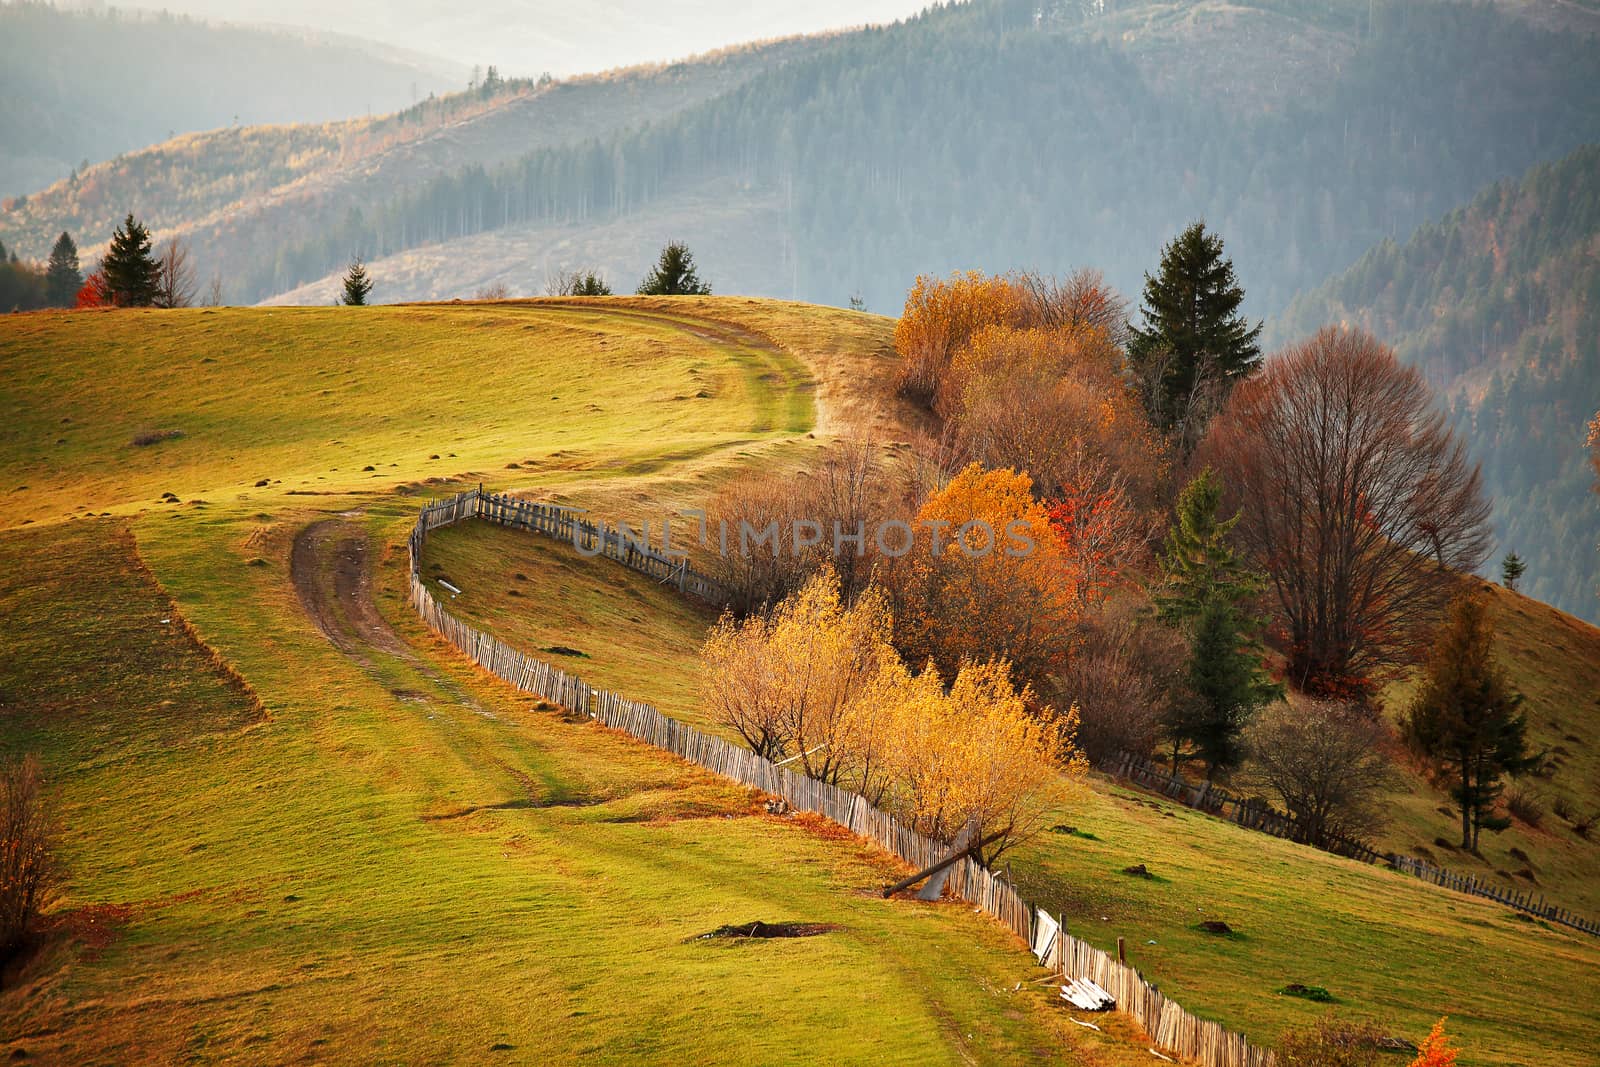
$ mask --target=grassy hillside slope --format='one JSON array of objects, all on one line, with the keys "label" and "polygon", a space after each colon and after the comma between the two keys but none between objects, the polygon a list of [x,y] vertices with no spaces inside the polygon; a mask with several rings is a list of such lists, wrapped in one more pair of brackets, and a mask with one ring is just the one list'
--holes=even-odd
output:
[{"label": "grassy hillside slope", "polygon": [[[1588,1009],[1596,993],[1600,946],[1592,938],[1534,923],[1495,905],[1238,827],[1097,778],[1051,821],[1066,832],[1045,833],[1011,858],[1012,868],[1029,898],[1065,914],[1072,932],[1110,950],[1121,935],[1135,964],[1190,1010],[1261,1039],[1312,1021],[1330,1007],[1277,993],[1291,983],[1327,987],[1338,1012],[1372,1019],[1389,1032],[1417,1040],[1440,1014],[1449,1014],[1468,1051],[1462,1064],[1586,1064],[1600,1033]],[[475,522],[437,533],[429,542],[424,573],[464,588],[450,606],[462,617],[587,678],[714,730],[696,704],[698,672],[694,656],[711,618],[663,588],[606,560],[582,561],[568,545]],[[1530,642],[1548,656],[1586,653],[1566,641],[1574,632],[1595,643],[1600,633],[1547,608],[1507,634],[1506,652]],[[1568,693],[1559,682],[1517,670],[1535,708],[1565,707],[1567,721],[1596,722],[1591,693]],[[1574,902],[1590,900],[1597,845],[1579,841],[1572,867],[1559,873]],[[1198,928],[1208,918],[1226,921],[1236,935],[1222,938]],[[1121,873],[1134,863],[1148,866],[1150,881]],[[1573,768],[1580,789],[1592,789],[1594,774]],[[1600,657],[1590,657],[1577,672],[1600,670]],[[1508,981],[1520,990],[1514,1005],[1504,997]],[[1439,801],[1424,790],[1422,808]]]},{"label": "grassy hillside slope", "polygon": [[[593,483],[615,499],[708,476],[740,454],[811,446],[813,368],[827,368],[860,331],[882,336],[882,320],[748,303],[656,301],[573,308],[523,306],[25,316],[0,321],[0,461],[9,507],[0,540],[0,639],[10,654],[0,660],[0,754],[39,750],[62,798],[68,889],[40,954],[0,979],[0,1054],[30,1062],[729,1062],[1014,1062],[1059,1058],[1105,1064],[1142,1063],[1144,1051],[1071,1026],[1049,1001],[1015,938],[962,908],[886,902],[870,891],[900,870],[891,860],[811,821],[769,817],[747,792],[509,691],[433,640],[403,606],[404,544],[421,493],[528,470],[570,491]],[[838,923],[822,937],[743,943],[693,940],[715,926],[758,920]],[[814,339],[815,349],[782,349],[755,328]],[[144,447],[129,442],[150,426],[185,433]]]},{"label": "grassy hillside slope", "polygon": [[[1530,749],[1547,754],[1542,770],[1508,786],[1531,794],[1543,814],[1534,825],[1517,816],[1505,832],[1482,835],[1478,856],[1459,850],[1459,812],[1449,806],[1446,781],[1433,786],[1407,768],[1408,789],[1395,797],[1395,820],[1383,842],[1393,850],[1422,857],[1452,869],[1498,880],[1502,886],[1521,892],[1536,890],[1592,916],[1600,914],[1600,830],[1577,831],[1573,823],[1600,815],[1600,629],[1531,598],[1485,583],[1484,588],[1491,593],[1497,636],[1496,654],[1524,699]],[[1414,685],[1408,680],[1390,688],[1385,701],[1392,716],[1399,717],[1411,695]]]}]

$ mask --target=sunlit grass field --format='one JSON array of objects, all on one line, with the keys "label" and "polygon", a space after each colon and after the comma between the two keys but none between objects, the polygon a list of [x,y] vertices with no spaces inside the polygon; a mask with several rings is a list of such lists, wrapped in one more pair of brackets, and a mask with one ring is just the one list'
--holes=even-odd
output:
[{"label": "sunlit grass field", "polygon": [[[50,940],[24,968],[0,978],[0,1052],[42,1062],[1014,1062],[1149,1063],[1123,1019],[1101,1017],[1109,1038],[1074,1026],[1014,937],[961,906],[883,902],[874,890],[900,871],[891,859],[819,823],[767,815],[750,793],[518,694],[484,676],[424,631],[404,605],[404,540],[422,500],[480,483],[581,504],[610,519],[694,504],[738,468],[787,471],[843,420],[898,432],[872,379],[888,351],[889,320],[770,301],[709,300],[16,316],[0,321],[0,643],[0,753],[39,751],[62,793],[68,885]],[[1011,861],[1024,890],[1100,946],[1125,936],[1133,962],[1192,1011],[1264,1040],[1326,1008],[1275,993],[1289,982],[1327,986],[1338,1012],[1363,1015],[1414,1041],[1445,1013],[1476,1064],[1591,1064],[1600,943],[1510,917],[1503,909],[1246,831],[1097,781],[1054,821],[1080,833],[1045,833]],[[714,615],[648,579],[547,540],[475,523],[434,533],[424,571],[462,587],[455,611],[515,643],[579,674],[699,724],[695,652]],[[337,649],[309,619],[289,573],[296,532],[330,518],[367,537],[372,596],[405,651]],[[718,925],[757,920],[837,923],[844,929],[817,938],[731,943],[693,941]],[[1588,738],[1582,676],[1552,657],[1540,713]],[[1537,609],[1507,635],[1555,658]],[[266,710],[262,715],[209,657],[213,652],[245,678]],[[1199,932],[1204,917],[1228,921],[1233,939]],[[1572,781],[1593,783],[1593,771],[1573,756]],[[1154,880],[1120,873],[1143,862]]]},{"label": "sunlit grass field", "polygon": [[[574,486],[689,485],[753,449],[800,446],[813,421],[812,378],[800,357],[747,331],[808,311],[787,304],[728,302],[717,319],[681,306],[629,304],[627,315],[532,306],[13,317],[0,323],[1,466],[11,494],[0,555],[0,755],[38,751],[60,795],[67,883],[41,950],[0,979],[0,1054],[42,1063],[300,1062],[1014,1062],[1054,1059],[1133,1064],[1144,1050],[1073,1027],[1034,979],[1041,974],[1010,932],[960,906],[883,901],[875,890],[902,871],[891,857],[811,820],[769,816],[752,795],[620,735],[569,718],[489,679],[426,633],[403,605],[404,539],[423,496],[500,476]],[[296,531],[333,516],[368,538],[372,596],[403,648],[340,650],[311,623],[290,576]],[[822,937],[746,942],[696,941],[701,932],[755,920],[837,923]],[[213,654],[247,680],[264,713],[213,662]],[[184,435],[137,446],[133,436],[170,427]]]},{"label": "sunlit grass field", "polygon": [[[1123,936],[1131,959],[1154,983],[1199,1015],[1269,1042],[1286,1028],[1309,1023],[1329,1010],[1373,1020],[1393,1034],[1418,1041],[1437,1017],[1449,1014],[1467,1049],[1463,1064],[1589,1064],[1600,1037],[1593,1009],[1600,986],[1600,941],[1516,916],[1506,908],[1235,826],[1097,777],[1050,821],[1059,830],[1044,833],[1011,857],[1013,873],[1030,900],[1066,917],[1071,932],[1111,951]],[[451,605],[459,615],[530,651],[548,647],[556,637],[584,657],[545,656],[563,667],[716,731],[695,706],[696,653],[713,616],[679,601],[674,593],[607,560],[581,560],[569,545],[474,521],[434,533],[424,559],[465,590]],[[1277,993],[1294,983],[1327,988],[1335,1000],[1327,1005]],[[1229,924],[1233,937],[1204,932],[1198,924],[1215,919]],[[546,624],[544,604],[571,604],[556,624]],[[1138,863],[1148,867],[1150,880],[1122,872]],[[649,620],[644,626],[619,625],[631,616]]]}]

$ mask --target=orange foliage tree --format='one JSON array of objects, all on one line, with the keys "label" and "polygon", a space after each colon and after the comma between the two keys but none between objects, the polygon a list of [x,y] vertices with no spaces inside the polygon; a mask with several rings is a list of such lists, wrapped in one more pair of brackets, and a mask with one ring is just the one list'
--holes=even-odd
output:
[{"label": "orange foliage tree", "polygon": [[74,307],[80,309],[106,307],[112,306],[113,300],[107,287],[103,273],[98,270],[89,275],[76,294]]},{"label": "orange foliage tree", "polygon": [[958,397],[950,406],[964,454],[988,467],[1029,471],[1036,489],[1046,495],[1053,529],[1079,575],[1078,598],[1084,604],[1103,596],[1118,574],[1149,545],[1152,518],[1135,500],[1151,501],[1162,470],[1162,452],[1144,413],[1120,374],[1122,356],[1102,328],[1079,325],[1053,329],[990,327],[980,330],[956,358],[949,375],[950,390]]},{"label": "orange foliage tree", "polygon": [[1451,1048],[1444,1027],[1446,1019],[1441,1018],[1433,1026],[1429,1035],[1420,1048],[1418,1055],[1408,1067],[1451,1067],[1455,1064],[1459,1050]]},{"label": "orange foliage tree", "polygon": [[1027,308],[1024,294],[1012,279],[971,271],[952,274],[947,280],[919,274],[907,297],[905,307],[895,329],[894,342],[902,361],[896,385],[901,394],[924,404],[934,402],[951,361],[975,332],[987,325],[1020,323]]},{"label": "orange foliage tree", "polygon": [[1041,682],[1065,661],[1067,636],[1081,609],[1077,594],[1080,576],[1053,533],[1048,513],[1034,497],[1030,477],[1010,470],[986,470],[972,463],[922,505],[911,528],[913,543],[889,571],[897,618],[896,640],[903,654],[913,662],[932,661],[946,677],[954,677],[964,660],[994,657],[1009,659],[1024,680]]}]

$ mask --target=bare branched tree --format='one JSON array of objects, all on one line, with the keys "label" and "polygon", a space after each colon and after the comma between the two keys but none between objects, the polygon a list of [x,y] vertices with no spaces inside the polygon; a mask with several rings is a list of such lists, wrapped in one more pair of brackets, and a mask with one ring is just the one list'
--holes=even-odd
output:
[{"label": "bare branched tree", "polygon": [[1146,758],[1155,746],[1163,712],[1181,693],[1187,648],[1181,633],[1156,621],[1131,600],[1117,600],[1092,613],[1078,626],[1067,667],[1053,679],[1049,693],[1056,708],[1079,708],[1078,747],[1096,764],[1114,759],[1124,751]]},{"label": "bare branched tree", "polygon": [[1127,300],[1106,283],[1100,271],[1081,267],[1063,279],[1033,272],[1015,275],[1015,282],[1025,293],[1030,312],[1028,324],[1052,328],[1092,328],[1102,330],[1110,342],[1119,348],[1124,348],[1127,340]]},{"label": "bare branched tree", "polygon": [[197,283],[194,270],[189,260],[189,252],[187,244],[175,237],[170,239],[162,246],[159,259],[155,306],[165,308],[179,308],[192,306],[197,292]]},{"label": "bare branched tree", "polygon": [[1160,387],[1167,378],[1176,358],[1172,350],[1164,348],[1150,353],[1144,361],[1131,369],[1135,379],[1135,387],[1145,405],[1147,415],[1155,426],[1172,426],[1171,438],[1180,456],[1185,457],[1191,455],[1212,419],[1221,407],[1227,384],[1213,366],[1204,363],[1198,364],[1193,368],[1194,387],[1177,400],[1178,410],[1169,413],[1166,408],[1170,401],[1165,390]]},{"label": "bare branched tree", "polygon": [[882,517],[889,494],[883,465],[876,443],[868,437],[848,437],[833,445],[818,468],[801,485],[802,510],[820,526],[826,554],[831,556],[846,599],[851,601],[867,584],[871,571],[877,520]]},{"label": "bare branched tree", "polygon": [[28,756],[14,762],[0,763],[0,966],[24,943],[40,913],[47,907],[58,887],[59,871],[54,851],[57,827],[37,758]]},{"label": "bare branched tree", "polygon": [[1202,446],[1203,459],[1222,474],[1229,497],[1228,509],[1243,514],[1234,534],[1259,569],[1268,574],[1281,619],[1280,642],[1291,683],[1312,694],[1360,699],[1397,666],[1413,661],[1421,632],[1437,618],[1459,575],[1475,570],[1491,547],[1480,473],[1436,406],[1419,372],[1398,363],[1392,351],[1363,332],[1330,328],[1270,359],[1258,376],[1237,386]]},{"label": "bare branched tree", "polygon": [[591,269],[557,269],[546,275],[545,293],[550,296],[596,296],[611,295],[612,291],[601,274]]},{"label": "bare branched tree", "polygon": [[1282,703],[1272,706],[1254,726],[1248,738],[1253,757],[1246,775],[1250,782],[1273,793],[1294,818],[1301,842],[1323,847],[1340,837],[1361,842],[1382,830],[1386,821],[1382,799],[1394,782],[1393,764],[1384,751],[1389,740],[1381,723],[1358,707],[1332,702],[1314,701],[1298,706]]}]

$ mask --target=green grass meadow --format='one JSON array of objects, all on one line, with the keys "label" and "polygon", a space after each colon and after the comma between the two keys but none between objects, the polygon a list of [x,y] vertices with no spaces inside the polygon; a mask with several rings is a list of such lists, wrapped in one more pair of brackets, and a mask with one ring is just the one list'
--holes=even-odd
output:
[{"label": "green grass meadow", "polygon": [[[1014,936],[963,906],[884,901],[875,890],[903,870],[891,857],[818,821],[769,816],[751,793],[592,723],[577,722],[485,676],[425,631],[404,605],[404,539],[424,495],[503,475],[575,485],[686,478],[740,452],[804,434],[812,419],[811,381],[799,357],[671,307],[609,315],[514,306],[13,317],[0,326],[8,516],[0,541],[0,755],[38,751],[59,794],[67,882],[40,950],[0,978],[0,1054],[31,1063],[130,1063],[1027,1062],[1133,1063],[1142,1049],[1070,1026]],[[309,620],[289,575],[295,532],[330,516],[368,534],[374,598],[405,650],[341,652]],[[758,920],[837,923],[825,936],[771,941],[697,941],[716,926]],[[749,312],[754,323],[804,312],[774,303]],[[155,427],[184,435],[141,447],[131,438]],[[259,711],[213,657],[241,675],[265,708]]]},{"label": "green grass meadow", "polygon": [[[843,369],[870,374],[888,348],[889,320],[775,302],[720,299],[27,315],[0,319],[0,755],[38,751],[59,794],[67,884],[38,952],[0,976],[0,1054],[31,1063],[1072,1063],[1114,1066],[1154,1062],[1125,1017],[1100,1016],[1101,1033],[1074,1025],[1017,938],[964,905],[884,901],[876,890],[904,871],[895,859],[817,819],[767,815],[755,794],[495,682],[426,631],[405,604],[405,540],[421,502],[480,482],[627,517],[695,503],[732,472],[756,463],[776,472],[809,453],[834,421],[882,416],[869,380],[854,399]],[[1095,779],[1054,820],[1079,832],[1046,833],[1012,857],[1013,877],[1079,935],[1107,948],[1125,936],[1133,963],[1193,1012],[1265,1041],[1326,1009],[1276,992],[1291,981],[1326,986],[1334,1007],[1415,1040],[1447,1013],[1471,1064],[1594,1064],[1600,942],[1515,918],[1504,909],[1228,825]],[[512,642],[582,676],[700,725],[695,654],[714,615],[641,576],[536,537],[472,522],[431,536],[423,571],[463,588],[451,609]],[[329,518],[366,537],[372,597],[400,647],[340,650],[310,620],[290,575],[296,533]],[[1552,662],[1537,699],[1542,730],[1580,737],[1550,788],[1593,789],[1595,709],[1582,701],[1591,675]],[[1583,903],[1593,891],[1593,844],[1562,836],[1533,862]],[[832,923],[841,929],[815,938],[697,941],[716,926],[757,920]],[[1532,608],[1507,634],[1542,656],[1548,620]],[[1235,938],[1200,932],[1206,918],[1226,920]],[[1431,837],[1423,816],[1395,832]],[[1120,873],[1141,862],[1155,879]]]}]

